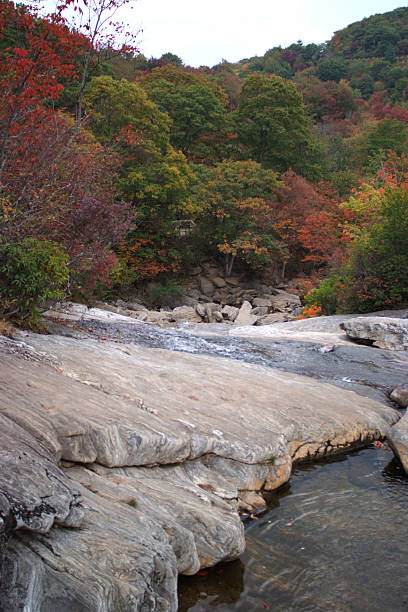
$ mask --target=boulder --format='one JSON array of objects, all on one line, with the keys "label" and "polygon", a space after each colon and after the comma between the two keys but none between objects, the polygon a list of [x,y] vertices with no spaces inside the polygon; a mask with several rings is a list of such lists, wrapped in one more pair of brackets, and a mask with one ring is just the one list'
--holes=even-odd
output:
[{"label": "boulder", "polygon": [[265,307],[270,308],[272,305],[272,300],[258,297],[253,299],[252,303],[254,307]]},{"label": "boulder", "polygon": [[391,392],[390,397],[393,401],[400,405],[403,409],[408,407],[408,384],[402,384],[397,387]]},{"label": "boulder", "polygon": [[377,347],[392,350],[408,350],[408,320],[388,317],[368,316],[363,317],[358,317],[346,320],[340,324],[341,329],[345,330],[347,335],[352,339],[367,344],[372,344]]},{"label": "boulder", "polygon": [[225,305],[221,311],[224,318],[230,321],[235,321],[236,318],[239,312],[239,309],[233,306],[227,305]]},{"label": "boulder", "polygon": [[170,322],[170,320],[171,312],[159,311],[148,311],[146,322],[152,324],[165,324]]},{"label": "boulder", "polygon": [[227,286],[227,284],[225,280],[221,277],[220,276],[216,276],[211,278],[212,281],[216,288],[223,288]]},{"label": "boulder", "polygon": [[212,281],[206,277],[200,276],[198,280],[199,286],[201,293],[207,296],[212,296],[214,292],[215,288],[215,287]]},{"label": "boulder", "polygon": [[175,322],[184,321],[197,322],[201,322],[201,318],[196,312],[195,308],[188,306],[181,306],[173,309],[169,316],[169,320]]},{"label": "boulder", "polygon": [[393,451],[400,460],[405,471],[408,475],[408,414],[407,412],[400,421],[390,429],[387,435],[387,439]]},{"label": "boulder", "polygon": [[202,319],[206,317],[206,311],[205,306],[201,303],[197,303],[195,306],[195,310],[196,312]]},{"label": "boulder", "polygon": [[301,308],[301,302],[299,296],[289,293],[283,290],[276,289],[271,297],[272,305],[272,309],[282,312],[290,312]]},{"label": "boulder", "polygon": [[273,313],[262,316],[258,318],[255,324],[258,326],[269,325],[280,322],[287,321],[287,315],[284,313],[276,312],[278,313]]},{"label": "boulder", "polygon": [[252,308],[250,302],[244,301],[234,321],[234,325],[240,326],[253,325],[256,323],[257,319],[256,315],[251,314]]}]

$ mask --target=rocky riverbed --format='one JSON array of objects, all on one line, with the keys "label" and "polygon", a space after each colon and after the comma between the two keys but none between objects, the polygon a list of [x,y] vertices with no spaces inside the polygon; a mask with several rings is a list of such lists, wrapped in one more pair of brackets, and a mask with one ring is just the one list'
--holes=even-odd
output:
[{"label": "rocky riverbed", "polygon": [[[177,574],[195,574],[199,569],[239,557],[246,546],[241,515],[247,516],[265,509],[264,495],[289,480],[293,464],[360,447],[387,436],[402,415],[388,394],[407,383],[408,353],[353,345],[330,316],[319,322],[294,322],[262,327],[217,326],[217,332],[209,325],[164,332],[128,317],[74,306],[62,312],[53,311],[52,336],[20,332],[15,339],[0,337],[0,415],[2,468],[0,475],[1,610],[52,611],[177,610]],[[262,337],[251,335],[257,329],[265,330]]]}]

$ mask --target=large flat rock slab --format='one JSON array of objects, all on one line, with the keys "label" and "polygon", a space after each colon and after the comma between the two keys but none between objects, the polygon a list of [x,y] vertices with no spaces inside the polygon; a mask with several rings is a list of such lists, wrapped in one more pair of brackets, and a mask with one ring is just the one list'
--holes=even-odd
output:
[{"label": "large flat rock slab", "polygon": [[[396,411],[375,401],[312,379],[259,366],[203,355],[194,355],[91,340],[78,341],[58,336],[42,336],[33,334],[26,340],[36,351],[52,355],[59,363],[59,371],[49,372],[54,390],[53,403],[46,412],[59,433],[64,459],[89,463],[89,456],[82,458],[83,448],[94,448],[94,461],[110,467],[175,463],[198,458],[209,453],[248,464],[267,462],[271,456],[284,457],[290,445],[298,440],[302,446],[302,459],[306,454],[304,450],[307,444],[310,455],[333,452],[368,436],[376,436],[399,418]],[[37,403],[35,412],[45,413]]]},{"label": "large flat rock slab", "polygon": [[[24,333],[15,341],[0,336],[0,457],[3,463],[0,478],[0,508],[3,520],[0,543],[15,529],[4,557],[0,593],[0,610],[55,611],[177,610],[176,572],[190,574],[224,560],[237,558],[244,549],[244,534],[237,508],[258,507],[261,490],[272,490],[289,479],[293,462],[331,455],[385,436],[400,416],[392,407],[320,381],[258,365],[221,358],[105,341]],[[19,523],[18,506],[34,509]]]}]

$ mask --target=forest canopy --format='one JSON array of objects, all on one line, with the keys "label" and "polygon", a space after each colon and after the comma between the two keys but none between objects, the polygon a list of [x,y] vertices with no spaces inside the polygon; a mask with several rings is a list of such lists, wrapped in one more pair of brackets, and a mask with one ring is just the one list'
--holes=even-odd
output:
[{"label": "forest canopy", "polygon": [[[39,309],[51,299],[109,297],[153,281],[182,283],[194,265],[209,259],[223,266],[227,275],[234,270],[278,283],[303,274],[316,289],[305,297],[307,304],[319,306],[326,313],[402,307],[408,305],[408,195],[408,7],[371,17],[340,30],[327,44],[295,42],[287,48],[271,47],[264,55],[197,69],[188,66],[170,50],[159,58],[146,58],[140,53],[125,24],[114,22],[114,12],[128,0],[89,3],[88,20],[74,21],[86,5],[80,0],[69,0],[47,15],[34,7],[5,0],[0,5],[0,316],[34,326]],[[191,231],[180,233],[180,222],[188,223]],[[101,24],[113,23],[107,31]]]}]

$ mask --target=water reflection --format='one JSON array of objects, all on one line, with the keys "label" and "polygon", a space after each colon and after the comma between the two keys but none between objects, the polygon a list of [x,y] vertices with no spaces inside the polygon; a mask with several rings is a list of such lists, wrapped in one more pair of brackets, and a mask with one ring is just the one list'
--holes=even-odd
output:
[{"label": "water reflection", "polygon": [[399,611],[408,610],[408,530],[407,525],[408,495],[408,480],[389,451],[370,448],[330,462],[296,469],[289,486],[273,498],[273,507],[259,521],[251,521],[247,528],[247,550],[240,561],[211,570],[204,576],[180,579],[180,612],[201,612],[205,610],[224,611],[236,610],[248,612],[269,609],[278,612],[332,610],[338,612],[376,610]]}]

